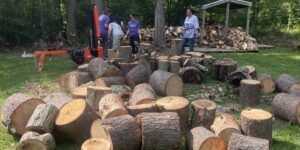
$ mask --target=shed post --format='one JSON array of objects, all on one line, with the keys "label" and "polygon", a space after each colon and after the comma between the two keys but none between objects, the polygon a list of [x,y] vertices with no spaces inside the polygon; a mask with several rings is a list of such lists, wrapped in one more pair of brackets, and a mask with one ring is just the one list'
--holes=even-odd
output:
[{"label": "shed post", "polygon": [[247,18],[246,29],[246,33],[249,34],[249,29],[250,19],[251,7],[248,7],[247,14]]},{"label": "shed post", "polygon": [[226,13],[225,26],[225,33],[226,37],[228,33],[228,29],[229,25],[228,27],[229,22],[229,18],[230,8],[230,2],[228,2],[226,8]]}]

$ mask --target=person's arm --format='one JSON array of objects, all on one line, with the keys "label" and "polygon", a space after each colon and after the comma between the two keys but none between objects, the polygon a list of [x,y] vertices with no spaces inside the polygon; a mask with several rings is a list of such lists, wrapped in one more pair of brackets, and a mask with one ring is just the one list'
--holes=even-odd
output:
[{"label": "person's arm", "polygon": [[105,28],[109,29],[107,28],[109,28],[110,18],[108,16],[105,22]]},{"label": "person's arm", "polygon": [[112,29],[113,31],[111,23],[109,26],[108,35],[108,41],[110,40],[112,33]]},{"label": "person's arm", "polygon": [[200,27],[199,26],[199,22],[197,16],[195,16],[195,25],[194,23],[195,27],[195,32],[197,38],[199,35],[198,31]]},{"label": "person's arm", "polygon": [[129,29],[129,23],[128,21],[127,28],[128,28],[126,34],[124,38],[127,38],[129,34],[130,30]]}]

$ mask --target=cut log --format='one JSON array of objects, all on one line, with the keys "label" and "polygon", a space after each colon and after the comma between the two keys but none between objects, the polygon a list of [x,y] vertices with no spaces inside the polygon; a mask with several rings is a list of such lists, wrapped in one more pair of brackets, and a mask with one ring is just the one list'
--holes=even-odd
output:
[{"label": "cut log", "polygon": [[289,93],[293,90],[298,89],[300,89],[300,80],[295,79],[293,76],[287,74],[284,74],[280,75],[280,76],[276,82],[276,87],[279,92]]},{"label": "cut log", "polygon": [[210,128],[214,121],[215,117],[216,110],[217,106],[215,102],[208,100],[201,99],[199,100],[192,102],[191,106],[193,111],[192,116],[191,122],[191,126],[192,128],[200,126],[204,126],[205,128],[210,129]]},{"label": "cut log", "polygon": [[153,45],[149,43],[140,43],[140,46],[139,47],[141,52],[144,54],[144,53],[151,54],[155,49],[154,45]]},{"label": "cut log", "polygon": [[78,72],[88,72],[88,64],[84,64],[79,66],[78,67]]},{"label": "cut log", "polygon": [[258,105],[260,104],[261,82],[256,80],[243,80],[241,81],[240,94],[240,100],[243,105],[249,106],[253,106]]},{"label": "cut log", "polygon": [[266,111],[258,109],[246,109],[241,112],[241,127],[245,135],[255,137],[269,140],[271,143],[272,139],[272,114]]},{"label": "cut log", "polygon": [[86,99],[87,95],[87,87],[78,87],[74,89],[71,91],[72,98],[75,99]]},{"label": "cut log", "polygon": [[44,103],[42,100],[35,98],[31,96],[19,93],[17,93],[12,95],[6,99],[4,104],[2,107],[1,120],[8,129],[9,133],[13,134],[14,135],[22,135],[25,133],[25,129],[26,125],[32,114],[37,106]]},{"label": "cut log", "polygon": [[94,110],[82,99],[77,99],[72,101],[71,101],[63,106],[57,115],[55,123],[58,130],[59,131],[64,134],[69,138],[78,143],[81,144],[86,140],[90,138],[90,129],[93,121],[99,118],[100,118]]},{"label": "cut log", "polygon": [[82,72],[72,71],[74,72],[70,72],[63,75],[61,75],[59,83],[60,83],[60,87],[69,92],[70,91],[78,87],[83,84],[90,82],[92,79],[92,78],[88,72]]},{"label": "cut log", "polygon": [[126,115],[128,114],[128,112],[125,107],[121,99],[118,95],[114,94],[110,94],[106,95],[100,100],[99,105],[99,110],[101,118],[104,119],[111,118],[119,116]]},{"label": "cut log", "polygon": [[97,86],[90,86],[88,87],[87,88],[87,96],[86,101],[95,111],[99,111],[99,102],[101,99],[103,97],[108,94],[111,94],[112,93],[112,89],[107,87]]},{"label": "cut log", "polygon": [[110,142],[104,139],[97,138],[94,138],[90,139],[84,142],[81,147],[81,150],[113,150],[113,147]]},{"label": "cut log", "polygon": [[[225,80],[227,84],[227,88],[235,92],[236,90],[240,90],[238,88],[240,87],[242,79],[243,80],[249,79],[253,79],[252,77],[249,73],[249,69],[246,67],[241,67],[239,68],[235,71],[231,73],[227,76],[226,76]],[[238,91],[237,92],[238,94]]]},{"label": "cut log", "polygon": [[31,116],[26,126],[26,130],[27,132],[30,131],[37,132],[41,134],[48,133],[52,133],[54,126],[55,119],[58,112],[58,109],[54,106],[50,104],[42,104],[38,106],[37,106],[35,110]]},{"label": "cut log", "polygon": [[275,82],[270,74],[261,74],[258,78],[258,79],[261,83],[261,93],[264,94],[269,94],[274,92],[275,90]]},{"label": "cut log", "polygon": [[249,66],[245,66],[248,70],[248,72],[252,78],[252,79],[256,79],[257,77],[257,72],[255,67],[251,65],[247,65]]},{"label": "cut log", "polygon": [[183,82],[181,78],[178,75],[167,72],[160,70],[156,70],[151,76],[149,82],[152,87],[158,95],[163,96],[181,96],[183,93]]},{"label": "cut log", "polygon": [[72,100],[73,100],[72,98],[68,96],[64,93],[62,93],[56,92],[58,93],[53,93],[44,98],[44,100],[43,101],[48,104],[54,105],[58,110],[60,110],[62,106]]},{"label": "cut log", "polygon": [[135,62],[131,63],[119,63],[120,69],[122,71],[123,75],[125,75],[138,65],[138,62]]},{"label": "cut log", "polygon": [[197,59],[186,59],[186,60],[183,65],[183,67],[186,67],[191,66],[196,68],[200,70],[198,71],[201,71],[202,74],[205,74],[209,71],[207,67],[200,64]]},{"label": "cut log", "polygon": [[142,149],[145,150],[169,150],[178,148],[178,145],[180,141],[180,126],[178,114],[173,112],[166,112],[164,113],[143,113],[139,115],[138,114],[139,121],[137,122],[141,122],[142,126]]},{"label": "cut log", "polygon": [[186,133],[188,129],[189,119],[188,120],[189,114],[189,101],[186,99],[182,97],[172,96],[168,96],[170,97],[165,97],[158,100],[156,102],[158,109],[159,112],[175,112],[177,113],[179,117],[181,133],[184,134]]},{"label": "cut log", "polygon": [[292,90],[290,94],[296,96],[300,97],[300,89],[295,89],[297,90]]},{"label": "cut log", "polygon": [[113,85],[116,85],[125,84],[125,78],[120,76],[112,76],[110,77],[104,77],[98,78],[95,82],[97,87],[98,86],[103,86],[107,85],[105,86],[109,87]]},{"label": "cut log", "polygon": [[169,61],[170,60],[160,59],[158,65],[158,69],[161,70],[168,72],[169,70],[169,64],[170,66]]},{"label": "cut log", "polygon": [[191,52],[186,52],[185,56],[186,55],[191,56],[193,58],[199,58],[204,56],[204,54],[200,52],[193,52],[189,51]]},{"label": "cut log", "polygon": [[135,87],[133,92],[129,100],[129,104],[130,106],[134,105],[147,104],[151,103],[156,100],[156,96],[155,92],[152,88],[151,85],[144,83],[145,84],[140,84]]},{"label": "cut log", "polygon": [[172,56],[179,55],[181,51],[182,39],[172,39],[171,48],[170,55]]},{"label": "cut log", "polygon": [[181,67],[180,68],[180,64],[179,61],[170,61],[170,72],[176,74],[178,74]]},{"label": "cut log", "polygon": [[183,79],[184,83],[187,83],[198,84],[202,83],[204,79],[204,75],[202,74],[200,70],[195,67],[189,66],[190,67],[185,67],[180,69],[179,74],[182,79]]},{"label": "cut log", "polygon": [[282,93],[275,96],[272,103],[272,108],[274,116],[282,119],[290,121],[292,123],[296,123],[300,124],[300,97],[294,95]]},{"label": "cut log", "polygon": [[136,85],[143,83],[147,83],[148,81],[148,73],[145,66],[140,64],[141,65],[139,65],[134,68],[129,72],[126,74],[125,78],[127,85],[133,89]]},{"label": "cut log", "polygon": [[92,60],[91,60],[88,67],[88,70],[95,80],[96,79],[100,77],[120,76],[122,76],[122,74],[120,70],[112,64],[110,62],[106,61],[101,58],[96,58]]},{"label": "cut log", "polygon": [[120,150],[136,150],[141,148],[142,138],[141,126],[137,123],[136,119],[129,115],[123,115],[125,116],[121,116],[113,118],[106,119],[101,121],[102,120],[97,120],[93,122],[93,124],[91,128],[91,133],[93,138],[100,138],[108,140],[113,146],[113,149]]},{"label": "cut log", "polygon": [[220,114],[219,116],[215,118],[213,125],[211,126],[211,130],[218,136],[222,138],[225,142],[227,145],[229,142],[230,138],[234,132],[235,133],[241,134],[241,131],[240,126],[234,117],[228,114],[223,113],[225,114]]},{"label": "cut log", "polygon": [[118,54],[118,50],[116,49],[108,49],[108,59],[111,60],[115,60],[119,55]]},{"label": "cut log", "polygon": [[22,137],[20,140],[20,144],[18,145],[17,150],[54,150],[56,146],[55,141],[53,137],[50,133],[41,134],[34,132],[26,132]]},{"label": "cut log", "polygon": [[132,93],[132,89],[126,85],[113,85],[112,87],[111,85],[112,93],[117,95],[120,96],[123,102],[128,102],[130,97]]},{"label": "cut log", "polygon": [[153,112],[158,112],[158,110],[157,106],[155,102],[151,102],[153,103],[145,104],[138,105],[128,106],[126,107],[128,111],[131,116],[135,117],[140,114],[142,113]]},{"label": "cut log", "polygon": [[230,59],[223,59],[223,60],[215,62],[213,65],[212,74],[213,74],[213,78],[217,80],[224,81],[225,81],[225,77],[236,70],[237,68],[237,63],[234,61]]},{"label": "cut log", "polygon": [[207,129],[203,127],[196,127],[191,130],[189,134],[189,138],[188,142],[189,150],[226,150],[227,147],[226,144],[223,139],[217,136]]},{"label": "cut log", "polygon": [[232,134],[228,147],[228,150],[269,150],[269,141],[264,139],[257,138],[246,136],[239,134],[233,133],[235,134]]},{"label": "cut log", "polygon": [[132,62],[131,49],[131,47],[129,46],[121,46],[119,52],[119,59],[120,57],[123,61],[124,62],[128,63]]},{"label": "cut log", "polygon": [[95,80],[95,86],[110,87],[108,86],[107,85],[103,79],[101,78],[99,78]]}]

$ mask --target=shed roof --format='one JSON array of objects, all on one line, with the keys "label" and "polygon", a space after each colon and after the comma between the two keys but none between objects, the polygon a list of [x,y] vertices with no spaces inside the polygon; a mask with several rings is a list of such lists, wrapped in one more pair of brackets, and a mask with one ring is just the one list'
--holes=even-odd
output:
[{"label": "shed roof", "polygon": [[236,9],[248,7],[252,7],[252,3],[247,1],[241,0],[220,0],[213,2],[202,6],[201,9],[204,10],[209,9],[215,7],[222,8],[226,8],[226,4],[229,3],[230,3],[230,8],[232,9]]}]

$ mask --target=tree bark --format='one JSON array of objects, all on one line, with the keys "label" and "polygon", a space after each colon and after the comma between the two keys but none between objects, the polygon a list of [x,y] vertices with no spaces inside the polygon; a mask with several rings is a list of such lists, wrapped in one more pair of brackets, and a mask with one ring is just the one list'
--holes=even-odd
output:
[{"label": "tree bark", "polygon": [[111,143],[107,140],[99,138],[92,138],[88,140],[87,140],[82,144],[81,149],[82,150],[113,150]]},{"label": "tree bark", "polygon": [[112,76],[110,77],[104,77],[98,78],[95,82],[97,87],[98,86],[105,86],[110,87],[114,85],[120,85],[125,84],[125,78],[120,76]]},{"label": "tree bark", "polygon": [[289,93],[293,90],[298,89],[300,89],[300,80],[295,79],[293,76],[287,74],[284,74],[280,75],[280,76],[276,82],[276,87],[279,92]]},{"label": "tree bark", "polygon": [[95,80],[96,79],[102,77],[120,76],[122,76],[122,74],[120,70],[112,64],[100,58],[96,58],[89,62],[88,70]]},{"label": "tree bark", "polygon": [[180,69],[181,69],[179,61],[170,61],[170,72],[175,74],[179,74]]},{"label": "tree bark", "polygon": [[87,87],[87,96],[86,100],[87,102],[95,111],[99,111],[99,102],[101,99],[103,97],[108,94],[111,94],[112,93],[112,89],[107,87],[95,86],[91,86]]},{"label": "tree bark", "polygon": [[154,46],[162,52],[165,52],[165,47],[166,49],[165,42],[165,14],[164,10],[165,6],[165,0],[156,0],[155,18],[155,22],[154,39]]},{"label": "tree bark", "polygon": [[72,100],[73,99],[64,93],[60,93],[56,92],[58,93],[53,93],[44,98],[44,100],[43,100],[45,103],[53,105],[59,110],[61,109],[61,107]]},{"label": "tree bark", "polygon": [[240,100],[243,105],[249,106],[253,106],[258,105],[260,104],[261,82],[256,80],[243,80],[241,81],[240,94]]},{"label": "tree bark", "polygon": [[233,133],[230,139],[229,145],[228,146],[228,150],[269,150],[269,141],[264,139],[257,138],[246,136],[239,134]]},{"label": "tree bark", "polygon": [[123,75],[125,75],[129,72],[134,68],[137,66],[138,66],[138,62],[134,62],[132,63],[119,63],[120,70],[122,71]]},{"label": "tree bark", "polygon": [[169,71],[169,67],[170,65],[169,60],[161,59],[160,58],[158,65],[158,69],[161,70],[168,72]]},{"label": "tree bark", "polygon": [[122,60],[122,62],[126,63],[130,63],[132,62],[131,47],[129,46],[121,46],[119,50],[119,58],[123,59]]},{"label": "tree bark", "polygon": [[56,146],[55,141],[53,137],[50,133],[41,134],[34,132],[26,132],[22,137],[20,140],[20,144],[18,145],[17,150],[54,150]]},{"label": "tree bark", "polygon": [[120,96],[123,102],[128,102],[130,97],[132,93],[132,89],[126,85],[113,85],[112,87],[111,85],[112,93],[117,95]]},{"label": "tree bark", "polygon": [[249,69],[245,67],[241,67],[239,68],[233,72],[228,75],[225,79],[225,80],[227,84],[227,88],[235,92],[235,90],[238,94],[238,91],[241,85],[241,81],[244,80],[249,79],[249,80],[253,79],[252,77],[249,73]]},{"label": "tree bark", "polygon": [[128,106],[126,107],[128,111],[131,116],[135,117],[140,114],[143,113],[154,112],[158,112],[158,110],[157,106],[155,102],[151,102],[153,103],[146,104],[136,105]]},{"label": "tree bark", "polygon": [[265,94],[269,94],[274,92],[275,90],[275,82],[270,74],[263,74],[259,76],[258,79],[261,83],[261,93]]},{"label": "tree bark", "polygon": [[189,66],[191,67],[185,67],[180,69],[179,74],[183,80],[185,84],[186,83],[199,84],[203,82],[204,79],[204,75],[202,74],[200,70],[195,67]]},{"label": "tree bark", "polygon": [[180,55],[181,47],[182,43],[182,39],[172,39],[171,48],[170,55],[173,56]]},{"label": "tree bark", "polygon": [[140,64],[134,68],[129,72],[126,74],[125,78],[127,85],[133,89],[136,85],[143,83],[147,83],[148,81],[148,73],[145,66]]},{"label": "tree bark", "polygon": [[213,65],[212,74],[213,74],[213,78],[217,80],[224,81],[225,81],[225,77],[236,70],[237,68],[237,63],[234,61],[230,59],[223,59],[223,60],[215,62]]},{"label": "tree bark", "polygon": [[210,128],[214,121],[215,117],[216,110],[217,106],[215,102],[208,100],[206,100],[202,99],[204,100],[199,100],[192,102],[191,106],[193,111],[192,116],[191,122],[191,126],[192,128],[200,126],[204,126],[205,128],[210,129]]},{"label": "tree bark", "polygon": [[149,84],[143,83],[145,84],[140,84],[135,87],[133,93],[132,93],[128,103],[130,106],[134,105],[147,104],[151,103],[156,100],[156,94],[155,92]]},{"label": "tree bark", "polygon": [[125,107],[121,99],[118,95],[114,94],[110,94],[106,95],[100,100],[99,105],[99,109],[101,118],[104,119],[111,118],[119,116],[126,115],[128,114],[128,112]]}]

